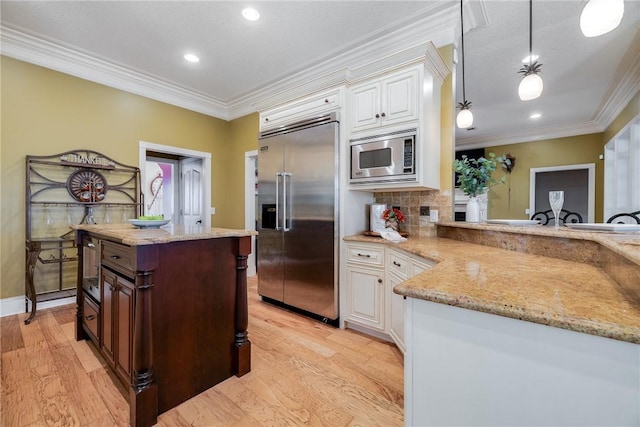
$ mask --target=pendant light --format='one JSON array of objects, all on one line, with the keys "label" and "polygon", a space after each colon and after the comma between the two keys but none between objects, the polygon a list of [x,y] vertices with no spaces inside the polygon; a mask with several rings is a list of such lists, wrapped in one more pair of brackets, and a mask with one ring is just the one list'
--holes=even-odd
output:
[{"label": "pendant light", "polygon": [[583,34],[587,37],[596,37],[608,33],[617,27],[621,21],[624,13],[624,0],[590,0],[585,6],[580,17],[580,27]]},{"label": "pendant light", "polygon": [[523,74],[523,78],[520,83],[518,91],[520,99],[524,101],[538,98],[541,94],[543,89],[543,82],[538,73],[542,72],[539,68],[543,65],[532,61],[532,0],[529,0],[529,64],[523,66],[518,72]]},{"label": "pendant light", "polygon": [[456,118],[456,123],[458,128],[467,129],[471,127],[473,123],[473,115],[470,110],[471,102],[466,100],[465,85],[465,75],[464,42],[463,10],[463,0],[460,0],[461,31],[462,68],[462,82],[463,102],[459,103],[457,107],[460,110]]}]

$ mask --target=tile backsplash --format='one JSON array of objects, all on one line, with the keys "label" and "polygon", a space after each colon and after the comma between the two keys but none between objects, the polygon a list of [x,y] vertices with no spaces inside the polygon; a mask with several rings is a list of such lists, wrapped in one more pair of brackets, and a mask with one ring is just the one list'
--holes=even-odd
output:
[{"label": "tile backsplash", "polygon": [[436,236],[436,227],[430,220],[428,215],[420,216],[420,207],[429,207],[429,211],[438,210],[438,220],[442,222],[453,221],[453,214],[451,192],[447,190],[443,191],[433,190],[426,190],[424,191],[414,191],[380,192],[374,194],[376,203],[383,203],[390,207],[399,207],[406,217],[405,222],[400,224],[400,231],[405,231],[411,235],[422,237]]}]

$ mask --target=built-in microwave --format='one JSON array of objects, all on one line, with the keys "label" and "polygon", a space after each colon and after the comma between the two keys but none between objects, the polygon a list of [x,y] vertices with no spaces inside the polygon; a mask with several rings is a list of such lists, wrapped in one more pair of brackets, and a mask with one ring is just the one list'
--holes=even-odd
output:
[{"label": "built-in microwave", "polygon": [[351,165],[350,184],[364,184],[394,182],[409,182],[417,180],[416,167],[416,150],[417,128],[385,134],[350,140],[351,148]]}]

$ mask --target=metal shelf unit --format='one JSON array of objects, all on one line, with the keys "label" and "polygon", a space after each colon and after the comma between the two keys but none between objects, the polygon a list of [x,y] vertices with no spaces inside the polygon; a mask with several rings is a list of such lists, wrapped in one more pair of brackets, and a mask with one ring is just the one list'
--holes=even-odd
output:
[{"label": "metal shelf unit", "polygon": [[36,315],[37,303],[76,295],[78,255],[70,225],[82,223],[109,223],[122,222],[143,214],[143,197],[141,189],[139,168],[122,164],[100,153],[90,150],[79,149],[47,156],[26,155],[26,216],[25,220],[26,242],[25,311],[29,311],[29,303],[31,303],[31,312],[24,324],[29,324]]}]

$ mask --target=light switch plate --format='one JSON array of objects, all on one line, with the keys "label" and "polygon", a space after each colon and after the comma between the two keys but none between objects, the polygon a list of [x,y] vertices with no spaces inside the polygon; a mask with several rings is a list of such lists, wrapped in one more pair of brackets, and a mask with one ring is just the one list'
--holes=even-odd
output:
[{"label": "light switch plate", "polygon": [[438,222],[438,210],[431,209],[430,212],[430,221],[433,222]]},{"label": "light switch plate", "polygon": [[215,207],[211,207],[210,210],[210,215],[215,215],[216,211],[216,208]]}]

